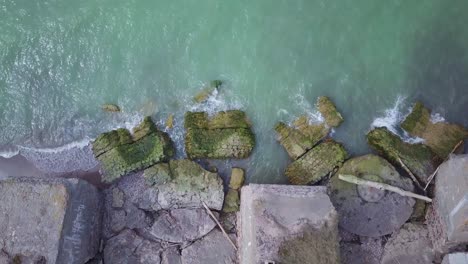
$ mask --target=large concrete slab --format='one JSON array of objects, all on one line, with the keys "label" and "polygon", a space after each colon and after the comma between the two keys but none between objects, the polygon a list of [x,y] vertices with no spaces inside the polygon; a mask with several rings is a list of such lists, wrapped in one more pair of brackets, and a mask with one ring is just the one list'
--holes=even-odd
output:
[{"label": "large concrete slab", "polygon": [[239,221],[239,251],[240,263],[244,264],[285,263],[292,264],[296,263],[304,264],[308,263],[321,264],[328,264],[339,263],[338,222],[337,214],[326,192],[326,187],[312,186],[259,185],[254,183],[241,189],[241,205]]},{"label": "large concrete slab", "polygon": [[85,263],[95,255],[99,249],[100,229],[101,218],[100,214],[101,208],[100,196],[97,189],[88,183],[77,179],[42,179],[21,177],[23,178],[10,178],[0,181],[0,243],[1,251],[6,254],[11,261],[22,263],[46,263],[50,264],[59,263]]},{"label": "large concrete slab", "polygon": [[442,264],[464,264],[468,263],[468,253],[464,252],[460,252],[462,253],[455,253],[446,255],[443,260]]},{"label": "large concrete slab", "polygon": [[439,253],[444,254],[451,250],[451,249],[460,245],[468,244],[468,154],[463,155],[452,155],[450,159],[442,164],[436,176],[435,185],[435,195],[432,208],[427,215],[430,234],[436,249]]}]

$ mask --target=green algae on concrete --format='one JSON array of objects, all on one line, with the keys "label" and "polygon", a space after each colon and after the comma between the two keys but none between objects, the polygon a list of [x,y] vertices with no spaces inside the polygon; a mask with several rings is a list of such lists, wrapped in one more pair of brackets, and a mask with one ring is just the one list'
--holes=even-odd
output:
[{"label": "green algae on concrete", "polygon": [[224,83],[220,80],[213,80],[198,93],[194,96],[194,101],[198,103],[202,103],[206,101],[210,96],[214,94],[214,92]]},{"label": "green algae on concrete", "polygon": [[302,116],[294,121],[294,127],[289,126],[282,122],[280,122],[276,125],[275,130],[277,134],[277,138],[280,143],[285,149],[290,157],[295,160],[301,156],[309,150],[321,140],[327,136],[330,130],[325,124],[309,124],[308,117]]},{"label": "green algae on concrete", "polygon": [[240,199],[239,190],[231,189],[230,188],[226,194],[222,211],[225,213],[230,213],[239,211],[240,205]]},{"label": "green algae on concrete", "polygon": [[290,183],[298,185],[312,184],[317,182],[342,165],[347,156],[347,152],[342,145],[332,140],[330,140],[319,144],[288,166],[285,173],[288,178]]},{"label": "green algae on concrete", "polygon": [[99,136],[93,143],[93,152],[96,158],[101,163],[102,177],[103,182],[109,183],[131,172],[147,168],[159,162],[167,160],[174,155],[174,149],[172,141],[167,134],[158,130],[149,116],[138,126],[134,130],[133,139],[127,129],[120,129],[105,133]]},{"label": "green algae on concrete", "polygon": [[384,127],[374,129],[367,134],[368,144],[396,166],[401,166],[399,158],[408,168],[421,182],[426,183],[427,179],[442,161],[440,157],[427,146],[423,144],[412,144],[404,142],[401,138],[394,134]]},{"label": "green algae on concrete", "polygon": [[468,130],[457,124],[442,122],[433,123],[431,120],[431,111],[420,102],[416,102],[411,112],[402,123],[401,127],[411,135],[424,139],[424,144],[428,146],[440,157],[444,159],[448,156],[456,145],[462,140],[466,139],[468,136]]},{"label": "green algae on concrete", "polygon": [[185,141],[185,146],[188,157],[193,159],[202,158],[222,159],[229,158],[247,158],[251,153],[255,145],[255,137],[251,129],[251,125],[243,111],[235,110],[220,112],[210,118],[206,112],[187,112],[185,116],[185,121],[184,125],[186,130]]},{"label": "green algae on concrete", "polygon": [[342,116],[338,111],[331,99],[325,96],[322,96],[317,99],[317,108],[324,118],[327,125],[331,127],[338,127],[344,120]]}]

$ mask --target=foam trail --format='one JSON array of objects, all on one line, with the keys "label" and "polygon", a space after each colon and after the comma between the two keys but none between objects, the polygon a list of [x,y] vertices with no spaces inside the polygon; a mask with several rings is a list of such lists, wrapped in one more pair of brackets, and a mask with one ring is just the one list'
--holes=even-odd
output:
[{"label": "foam trail", "polygon": [[431,116],[431,122],[435,124],[436,123],[445,122],[445,118],[439,113],[432,113]]},{"label": "foam trail", "polygon": [[411,108],[407,109],[407,111],[403,112],[404,107],[404,103],[407,98],[399,95],[397,98],[395,103],[393,107],[384,111],[384,115],[382,117],[378,117],[374,119],[371,125],[371,129],[379,127],[386,127],[388,130],[397,135],[404,141],[408,143],[415,144],[424,142],[423,138],[416,137],[412,137],[400,128],[400,124],[406,117],[410,112]]},{"label": "foam trail", "polygon": [[[309,123],[311,124],[324,122],[324,118],[321,113],[317,110],[316,106],[312,104],[305,98],[303,90],[304,89],[304,85],[303,84],[300,88],[298,93],[292,96],[291,100],[293,101],[298,108],[297,111],[300,113],[305,113],[309,119]],[[288,113],[287,114],[289,115],[288,119],[293,120],[297,118],[297,116],[294,116]]]}]

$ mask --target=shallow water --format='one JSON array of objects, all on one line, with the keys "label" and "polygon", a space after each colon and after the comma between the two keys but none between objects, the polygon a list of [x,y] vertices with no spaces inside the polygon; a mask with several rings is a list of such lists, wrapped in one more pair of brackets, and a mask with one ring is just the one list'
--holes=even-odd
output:
[{"label": "shallow water", "polygon": [[[273,128],[277,120],[289,121],[303,113],[313,114],[316,96],[329,95],[335,102],[347,121],[333,134],[353,155],[369,152],[364,136],[372,124],[391,125],[403,115],[414,100],[421,100],[447,120],[468,125],[468,30],[467,2],[462,0],[388,1],[355,0],[332,1],[314,0],[200,1],[108,0],[58,1],[0,0],[0,151],[5,156],[19,152],[44,170],[64,171],[70,169],[94,167],[94,161],[86,157],[89,152],[80,148],[101,132],[121,126],[132,127],[145,114],[151,113],[162,124],[170,113],[176,113],[176,128],[170,133],[178,143],[179,155],[183,157],[181,121],[186,110],[220,110],[232,108],[245,108],[253,122],[259,145],[248,162],[248,176],[252,182],[284,182],[283,170],[288,161],[285,151],[276,143]],[[206,82],[213,79],[223,79],[226,83],[218,96],[205,105],[197,105],[190,99]],[[123,114],[106,114],[99,109],[102,103],[115,102],[125,110]],[[407,98],[395,106],[399,98]]]}]

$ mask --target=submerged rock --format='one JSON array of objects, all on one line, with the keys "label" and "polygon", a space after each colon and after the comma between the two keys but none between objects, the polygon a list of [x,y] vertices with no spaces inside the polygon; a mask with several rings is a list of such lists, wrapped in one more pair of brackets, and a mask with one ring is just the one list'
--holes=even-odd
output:
[{"label": "submerged rock", "polygon": [[342,145],[334,141],[328,141],[320,144],[315,147],[298,159],[290,164],[287,168],[285,173],[291,183],[298,185],[312,184],[317,182],[341,166],[347,156],[347,152]]},{"label": "submerged rock", "polygon": [[317,108],[324,118],[327,125],[331,127],[338,127],[344,120],[343,118],[336,108],[331,99],[325,96],[322,96],[317,99]]},{"label": "submerged rock", "polygon": [[[159,164],[155,166],[161,168],[167,167],[168,171],[164,169],[156,170],[152,168],[145,170],[145,178],[147,183],[153,183],[152,188],[157,189],[157,207],[164,209],[179,208],[199,208],[203,207],[202,200],[206,203],[208,207],[217,210],[221,210],[224,198],[224,194],[222,180],[217,174],[203,169],[200,165],[193,161],[187,160],[172,160],[166,165]],[[153,173],[158,170],[158,174]]]},{"label": "submerged rock", "polygon": [[166,128],[171,129],[173,128],[174,124],[174,114],[170,114],[166,120],[165,124]]},{"label": "submerged rock", "polygon": [[189,158],[194,159],[206,158],[215,159],[237,158],[238,159],[247,158],[251,153],[255,145],[255,137],[251,129],[251,126],[244,112],[239,110],[231,110],[224,112],[220,112],[210,118],[206,112],[187,112],[185,116],[185,123],[184,125],[186,130],[185,141],[186,152]]},{"label": "submerged rock", "polygon": [[198,103],[202,103],[204,102],[211,96],[215,93],[222,84],[222,81],[218,80],[214,80],[212,81],[198,93],[194,96],[194,101]]},{"label": "submerged rock", "polygon": [[380,153],[387,159],[397,166],[401,166],[399,158],[421,182],[426,183],[427,179],[435,170],[442,161],[439,156],[432,151],[429,147],[423,144],[413,144],[407,143],[384,127],[374,129],[367,134],[367,140],[370,146]]},{"label": "submerged rock", "polygon": [[76,179],[65,179],[11,178],[0,181],[0,252],[5,253],[12,258],[10,263],[63,263],[78,264],[85,263],[96,255],[99,249],[101,225],[101,201],[99,192],[95,187],[84,181]]},{"label": "submerged rock", "polygon": [[294,122],[295,127],[291,127],[282,122],[280,122],[276,125],[275,130],[277,134],[278,140],[285,149],[290,157],[295,160],[301,156],[309,150],[314,146],[321,140],[327,136],[330,130],[325,124],[309,124],[307,117],[301,117]]},{"label": "submerged rock", "polygon": [[410,179],[401,177],[394,167],[384,159],[374,155],[366,155],[347,160],[335,175],[329,181],[330,197],[339,215],[340,222],[339,223],[342,228],[349,232],[363,236],[376,237],[389,234],[397,230],[408,220],[412,213],[415,202],[412,198],[402,196],[396,193],[390,192],[369,187],[352,184],[339,179],[337,175],[353,175],[357,177],[372,181],[382,182],[409,191],[414,190]]},{"label": "submerged rock", "polygon": [[204,236],[212,230],[216,225],[216,224],[205,209],[172,209],[174,210],[160,212],[151,228],[150,232],[152,236],[163,241],[175,243],[182,243],[194,241]]},{"label": "submerged rock", "polygon": [[101,106],[102,110],[108,112],[119,112],[121,111],[120,107],[114,104],[105,104]]},{"label": "submerged rock", "polygon": [[406,118],[400,126],[411,135],[424,139],[424,144],[429,146],[437,155],[443,159],[447,157],[455,146],[462,140],[468,138],[468,130],[461,126],[456,124],[452,124],[444,122],[439,122],[433,123],[431,120],[431,111],[425,107],[421,102],[417,102],[413,107],[412,112]]},{"label": "submerged rock", "polygon": [[174,149],[172,141],[167,134],[158,130],[154,124],[150,117],[146,117],[142,123],[134,129],[133,138],[127,129],[120,129],[101,134],[93,143],[93,152],[96,158],[101,163],[102,177],[103,181],[109,183],[128,173],[146,168],[159,162],[165,161],[174,155]]}]

